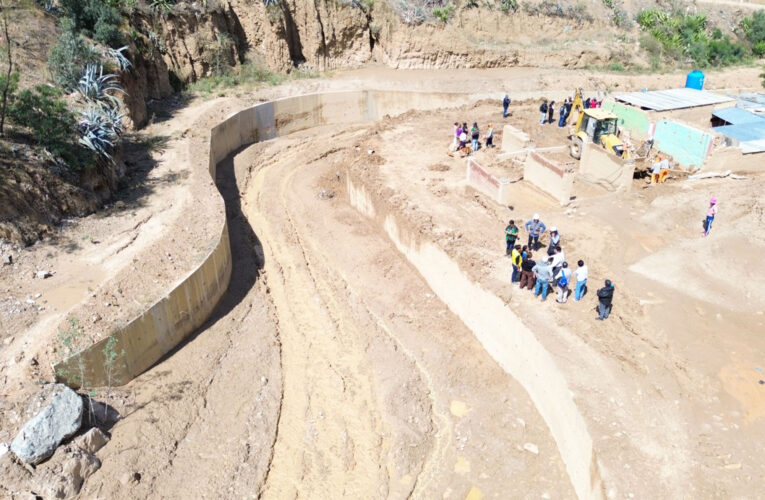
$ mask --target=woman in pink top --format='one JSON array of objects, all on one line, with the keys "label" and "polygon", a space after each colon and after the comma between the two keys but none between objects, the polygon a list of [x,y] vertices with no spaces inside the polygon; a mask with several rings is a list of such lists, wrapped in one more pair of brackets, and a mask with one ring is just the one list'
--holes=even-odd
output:
[{"label": "woman in pink top", "polygon": [[707,236],[712,227],[712,223],[718,211],[717,201],[714,197],[710,199],[705,221],[704,226],[704,231],[703,235]]}]

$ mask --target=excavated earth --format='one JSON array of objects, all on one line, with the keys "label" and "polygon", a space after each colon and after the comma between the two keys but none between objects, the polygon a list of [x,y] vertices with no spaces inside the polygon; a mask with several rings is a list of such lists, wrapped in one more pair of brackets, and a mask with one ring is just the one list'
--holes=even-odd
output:
[{"label": "excavated earth", "polygon": [[[762,279],[752,272],[765,244],[756,229],[762,225],[761,174],[745,180],[674,181],[652,190],[636,179],[632,194],[613,194],[590,187],[568,212],[522,182],[514,184],[512,207],[500,206],[464,186],[464,161],[445,155],[454,120],[502,123],[496,102],[482,101],[473,106],[427,113],[414,111],[374,123],[316,128],[245,148],[219,164],[216,179],[228,217],[234,263],[231,287],[205,326],[153,368],[125,386],[98,393],[123,415],[111,430],[111,441],[97,455],[103,465],[84,483],[81,498],[296,497],[325,498],[572,498],[589,489],[592,497],[627,498],[756,497],[763,470],[758,444],[765,435],[765,391],[762,387]],[[44,245],[22,256],[30,263],[78,264],[80,281],[53,311],[5,318],[35,334],[4,338],[2,441],[8,441],[22,422],[14,413],[43,371],[27,362],[32,355],[48,360],[46,332],[85,296],[88,314],[103,316],[96,324],[84,315],[96,338],[100,324],[126,316],[105,299],[127,308],[128,297],[145,284],[147,298],[172,282],[173,268],[189,269],[199,252],[186,253],[207,230],[203,213],[194,211],[200,173],[182,170],[204,129],[252,99],[196,102],[153,128],[169,139],[153,176],[160,180],[172,173],[173,203],[158,193],[147,193],[145,205],[133,205],[131,222],[108,218],[118,232],[86,219],[67,233],[77,242],[85,231],[107,242],[60,255]],[[569,262],[582,257],[590,264],[592,285],[584,303],[542,303],[511,285],[501,234],[508,217],[523,221],[535,212],[561,229]],[[556,76],[542,69],[503,73],[389,73],[386,85],[447,90],[503,91],[511,81],[519,92],[532,92],[541,79],[547,88],[563,88]],[[332,81],[307,82],[258,95],[262,98],[305,90],[369,86],[385,73],[373,68]],[[562,130],[535,125],[535,103],[515,104],[509,122],[553,144],[565,140]],[[606,323],[595,322],[593,290],[607,276],[618,284],[614,312]],[[721,199],[721,213],[710,238],[699,239],[698,216],[711,193]],[[19,496],[24,483],[5,456],[0,459],[6,479],[3,495]],[[536,352],[503,344],[502,329],[528,331]],[[756,83],[756,69],[718,76],[720,87]],[[501,169],[494,151],[480,151],[476,160]],[[24,295],[33,288],[15,277],[7,290]],[[592,463],[575,463],[591,446]],[[466,309],[458,299],[475,289]],[[533,386],[524,366],[536,367]],[[137,224],[150,214],[156,225]],[[584,86],[592,76],[574,74]],[[139,278],[150,268],[153,283]],[[123,252],[131,265],[119,267]]]}]

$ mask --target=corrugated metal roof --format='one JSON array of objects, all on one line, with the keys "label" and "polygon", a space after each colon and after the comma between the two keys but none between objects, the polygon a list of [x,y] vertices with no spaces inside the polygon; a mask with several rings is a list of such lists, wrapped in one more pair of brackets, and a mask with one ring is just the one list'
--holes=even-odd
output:
[{"label": "corrugated metal roof", "polygon": [[739,141],[739,146],[743,154],[752,153],[765,152],[765,119],[761,119],[760,122],[752,122],[743,124],[718,127],[714,128],[714,131],[721,134]]},{"label": "corrugated metal roof", "polygon": [[712,111],[712,115],[725,121],[732,125],[761,122],[764,118],[748,111],[737,107],[732,107],[728,108],[724,108]]},{"label": "corrugated metal roof", "polygon": [[740,144],[740,148],[743,154],[758,153],[765,152],[765,139],[760,139],[760,140],[744,142]]},{"label": "corrugated metal roof", "polygon": [[731,97],[706,91],[686,88],[653,91],[622,93],[613,94],[615,99],[632,105],[651,110],[662,111],[717,104],[734,101]]}]

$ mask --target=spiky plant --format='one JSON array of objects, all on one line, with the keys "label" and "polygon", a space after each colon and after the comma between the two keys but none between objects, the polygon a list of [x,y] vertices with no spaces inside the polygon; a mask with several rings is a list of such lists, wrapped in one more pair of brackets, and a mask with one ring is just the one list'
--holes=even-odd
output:
[{"label": "spiky plant", "polygon": [[117,108],[113,108],[101,106],[97,104],[91,104],[79,112],[80,117],[79,128],[80,138],[79,142],[86,147],[112,161],[112,153],[117,138],[121,135],[124,130],[122,119],[125,115]]},{"label": "spiky plant", "polygon": [[86,102],[102,105],[106,104],[110,107],[120,107],[121,101],[116,94],[125,94],[125,90],[119,85],[116,75],[112,74],[103,74],[103,66],[92,63],[88,63],[78,84],[78,90],[80,94]]},{"label": "spiky plant", "polygon": [[129,46],[124,46],[118,49],[108,48],[108,54],[116,63],[121,71],[125,71],[129,70],[132,65],[131,61],[127,57],[123,52],[127,50]]}]

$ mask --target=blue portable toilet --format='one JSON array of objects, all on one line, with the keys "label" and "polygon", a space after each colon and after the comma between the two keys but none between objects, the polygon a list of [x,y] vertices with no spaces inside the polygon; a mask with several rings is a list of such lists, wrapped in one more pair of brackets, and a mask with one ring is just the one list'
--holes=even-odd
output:
[{"label": "blue portable toilet", "polygon": [[694,70],[687,74],[686,84],[685,87],[699,90],[703,89],[704,80],[705,76],[704,73],[698,70]]}]

